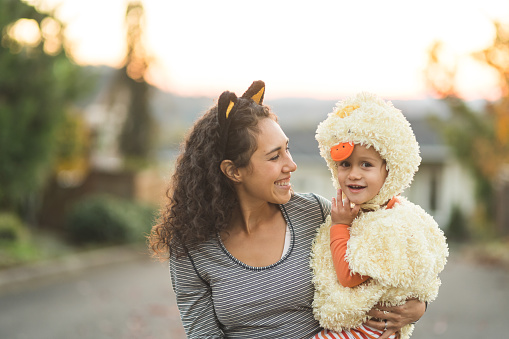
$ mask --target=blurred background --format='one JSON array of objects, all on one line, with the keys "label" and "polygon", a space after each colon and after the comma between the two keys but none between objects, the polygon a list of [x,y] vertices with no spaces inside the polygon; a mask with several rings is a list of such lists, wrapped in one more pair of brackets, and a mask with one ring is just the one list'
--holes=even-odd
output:
[{"label": "blurred background", "polygon": [[[143,245],[163,198],[181,142],[191,124],[213,104],[222,91],[229,90],[241,95],[254,80],[266,81],[265,103],[273,109],[290,141],[291,152],[299,168],[291,180],[297,192],[314,192],[329,198],[335,195],[326,163],[320,157],[314,136],[317,124],[325,118],[338,100],[363,90],[377,93],[403,111],[411,124],[421,148],[422,165],[406,195],[435,217],[447,236],[455,258],[467,258],[485,272],[470,271],[470,266],[461,267],[467,277],[490,276],[498,287],[509,265],[509,0],[352,1],[259,1],[251,3],[230,0],[144,1],[114,0],[0,0],[0,273],[10,277],[17,270],[79,254],[126,246],[142,256],[148,256]],[[168,301],[152,304],[147,318],[159,317],[179,325],[166,267],[157,265],[164,286],[157,292]],[[441,337],[456,338],[442,312],[423,326],[422,338]],[[127,320],[123,318],[102,328],[101,336],[94,332],[90,338],[130,337],[138,338],[180,337],[182,333],[114,335],[106,331]],[[86,334],[57,336],[49,327],[47,338],[87,338]],[[79,281],[77,290],[90,292],[90,282]],[[1,335],[3,324],[0,328],[0,338],[32,338],[27,333],[16,336]],[[478,331],[495,327],[483,320]],[[502,288],[502,299],[507,302],[508,290]],[[464,327],[467,322],[456,319],[455,326]],[[13,298],[10,305],[21,305]]]}]

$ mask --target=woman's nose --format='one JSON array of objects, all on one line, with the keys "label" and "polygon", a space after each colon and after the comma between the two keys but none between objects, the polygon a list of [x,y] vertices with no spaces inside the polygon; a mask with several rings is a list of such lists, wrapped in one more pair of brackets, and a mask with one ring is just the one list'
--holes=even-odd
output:
[{"label": "woman's nose", "polygon": [[292,157],[291,154],[288,154],[287,159],[287,164],[285,166],[286,171],[288,172],[292,172],[296,171],[297,167],[297,164],[294,162]]}]

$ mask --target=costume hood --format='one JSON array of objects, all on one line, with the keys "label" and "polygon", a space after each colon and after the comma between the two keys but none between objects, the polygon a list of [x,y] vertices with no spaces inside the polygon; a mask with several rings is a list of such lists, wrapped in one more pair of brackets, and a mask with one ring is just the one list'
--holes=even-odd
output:
[{"label": "costume hood", "polygon": [[[358,144],[374,148],[386,162],[388,175],[380,192],[371,200],[364,205],[376,208],[386,203],[394,196],[399,194],[410,185],[421,161],[419,154],[419,146],[408,121],[403,115],[390,101],[386,101],[371,93],[363,92],[338,102],[333,110],[324,121],[319,124],[316,133],[316,139],[319,144],[320,154],[326,161],[332,175],[332,180],[336,189],[339,188],[336,165],[330,150],[342,143]],[[353,148],[348,152],[346,157],[350,155]]]}]

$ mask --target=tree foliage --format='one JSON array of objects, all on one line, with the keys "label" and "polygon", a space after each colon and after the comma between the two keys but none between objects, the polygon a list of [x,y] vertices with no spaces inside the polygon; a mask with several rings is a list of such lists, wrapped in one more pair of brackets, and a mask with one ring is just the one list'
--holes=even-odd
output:
[{"label": "tree foliage", "polygon": [[52,169],[56,146],[57,133],[66,111],[78,96],[84,84],[80,72],[80,68],[69,59],[65,50],[64,25],[51,14],[41,13],[35,8],[20,0],[2,0],[0,4],[1,43],[0,48],[0,209],[11,210],[18,208],[29,195],[39,192]]},{"label": "tree foliage", "polygon": [[455,82],[456,78],[456,65],[447,62],[443,55],[443,45],[437,41],[430,50],[426,74],[428,87],[440,98],[446,102],[451,111],[451,116],[437,124],[445,139],[452,149],[459,160],[473,175],[475,179],[478,207],[477,216],[484,221],[484,225],[493,226],[495,213],[494,208],[494,201],[496,181],[504,164],[509,164],[509,30],[499,23],[494,21],[496,35],[492,44],[485,49],[472,54],[473,58],[495,70],[499,78],[499,85],[500,99],[491,102],[487,101],[483,110],[479,111],[474,110],[459,96]]},{"label": "tree foliage", "polygon": [[144,8],[140,1],[131,1],[127,7],[125,20],[127,31],[127,50],[124,65],[119,71],[111,91],[112,103],[119,98],[123,99],[122,93],[127,93],[127,108],[126,117],[119,138],[119,144],[120,152],[128,163],[146,163],[149,159],[154,140],[154,126],[149,104],[150,85],[145,81],[145,77],[149,64],[149,58],[147,54],[143,42],[144,18]]}]

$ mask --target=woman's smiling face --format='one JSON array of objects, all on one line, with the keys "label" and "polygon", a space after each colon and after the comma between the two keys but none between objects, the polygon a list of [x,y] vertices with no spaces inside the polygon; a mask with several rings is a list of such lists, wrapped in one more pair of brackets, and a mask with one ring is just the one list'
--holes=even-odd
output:
[{"label": "woman's smiling face", "polygon": [[245,168],[240,168],[239,172],[241,176],[241,183],[238,188],[238,193],[246,199],[254,201],[263,201],[278,204],[283,204],[289,201],[291,197],[291,187],[290,183],[291,173],[296,170],[297,166],[293,161],[288,148],[288,139],[278,124],[271,119],[267,118],[260,121],[258,125],[259,129],[259,133],[257,136],[257,148],[251,157],[249,165]]},{"label": "woman's smiling face", "polygon": [[347,159],[336,162],[337,168],[337,176],[339,184],[342,190],[351,202],[359,205],[365,203],[375,197],[382,187],[388,174],[385,161],[381,157],[377,151],[372,147],[368,148],[362,145],[356,144],[352,153]]}]

